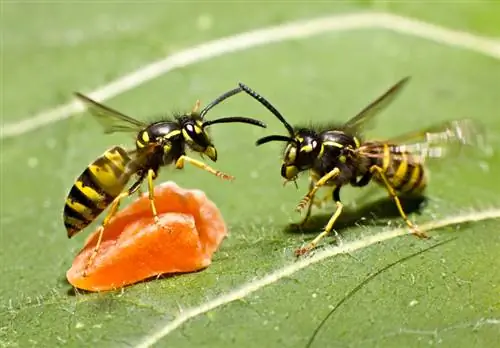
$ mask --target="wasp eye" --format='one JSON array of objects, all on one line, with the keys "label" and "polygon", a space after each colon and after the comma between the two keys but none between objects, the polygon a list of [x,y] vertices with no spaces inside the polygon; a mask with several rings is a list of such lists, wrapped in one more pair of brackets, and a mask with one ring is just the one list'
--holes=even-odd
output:
[{"label": "wasp eye", "polygon": [[291,146],[290,146],[286,154],[286,157],[289,162],[294,162],[296,158],[296,154],[297,150],[295,147]]}]

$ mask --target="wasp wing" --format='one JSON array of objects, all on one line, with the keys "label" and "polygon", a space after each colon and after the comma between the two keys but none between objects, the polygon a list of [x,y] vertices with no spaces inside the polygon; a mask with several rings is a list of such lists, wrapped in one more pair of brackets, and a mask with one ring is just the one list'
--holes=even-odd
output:
[{"label": "wasp wing", "polygon": [[375,158],[383,158],[386,154],[383,152],[389,151],[392,159],[423,163],[429,158],[441,158],[452,154],[459,155],[461,151],[467,148],[477,150],[485,149],[485,132],[479,124],[469,119],[448,121],[428,127],[428,128],[408,133],[389,139],[381,141],[368,142],[362,145],[358,150],[363,156]]},{"label": "wasp wing", "polygon": [[88,97],[80,93],[76,92],[75,95],[80,101],[84,103],[90,112],[104,128],[104,133],[125,132],[137,132],[147,127],[147,124],[131,117],[127,116]]},{"label": "wasp wing", "polygon": [[369,128],[369,121],[373,120],[375,116],[379,114],[382,110],[389,106],[396,98],[410,79],[409,76],[402,79],[394,85],[381,96],[366,107],[359,113],[344,124],[343,129],[347,132],[353,134],[358,134],[362,133],[362,130]]}]

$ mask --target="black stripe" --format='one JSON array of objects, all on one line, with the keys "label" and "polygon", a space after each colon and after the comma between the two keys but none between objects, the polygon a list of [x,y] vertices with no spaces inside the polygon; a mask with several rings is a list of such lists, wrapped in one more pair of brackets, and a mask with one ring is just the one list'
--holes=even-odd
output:
[{"label": "black stripe", "polygon": [[119,146],[117,146],[113,148],[112,151],[115,151],[119,153],[121,157],[122,157],[128,160],[130,158],[127,151],[121,147]]},{"label": "black stripe", "polygon": [[414,166],[410,164],[409,159],[410,155],[406,153],[406,157],[407,157],[406,161],[402,160],[403,156],[401,152],[397,155],[401,157],[401,160],[394,160],[393,163],[398,166],[396,167],[395,165],[394,172],[394,177],[396,177],[396,173],[399,168],[403,162],[407,163],[407,167],[405,173],[404,173],[402,178],[398,176],[400,180],[399,184],[397,186],[393,184],[393,180],[391,183],[396,190],[398,191],[405,185],[406,185],[411,178],[411,175],[414,169]]},{"label": "black stripe", "polygon": [[410,192],[414,191],[419,188],[419,187],[423,180],[425,175],[424,171],[424,167],[420,165],[419,164],[420,169],[419,176],[415,183],[411,188],[409,191]]},{"label": "black stripe", "polygon": [[414,171],[419,169],[416,169],[415,165],[411,164],[408,161],[407,170],[401,183],[399,186],[401,188],[410,182],[412,176]]},{"label": "black stripe", "polygon": [[98,206],[98,202],[94,201],[89,197],[79,190],[79,188],[74,185],[71,190],[68,196],[68,199],[79,203],[85,206],[93,212],[97,213],[101,211]]},{"label": "black stripe", "polygon": [[103,202],[107,205],[108,205],[112,202],[115,197],[112,196],[106,192],[101,188],[98,180],[90,170],[91,169],[87,168],[85,170],[79,178],[82,183],[82,186],[86,187],[84,186],[90,187],[100,194],[100,195],[104,196],[104,198]]},{"label": "black stripe", "polygon": [[67,204],[65,204],[64,211],[64,216],[70,217],[74,219],[78,220],[82,222],[82,224],[88,225],[91,221],[87,219],[84,215],[77,211]]}]

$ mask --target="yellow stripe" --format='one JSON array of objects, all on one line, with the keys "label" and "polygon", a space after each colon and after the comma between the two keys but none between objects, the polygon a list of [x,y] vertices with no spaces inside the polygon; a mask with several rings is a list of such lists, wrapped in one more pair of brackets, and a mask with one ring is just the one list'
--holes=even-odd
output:
[{"label": "yellow stripe", "polygon": [[321,143],[321,146],[320,151],[317,157],[317,158],[321,158],[322,154],[323,156],[324,150],[324,143]]},{"label": "yellow stripe", "polygon": [[388,145],[389,144],[383,144],[384,147],[383,152],[383,165],[382,165],[384,172],[386,172],[389,166],[391,158],[390,149]]},{"label": "yellow stripe", "polygon": [[93,220],[94,218],[94,214],[91,209],[80,203],[69,198],[66,201],[66,205],[67,205],[79,213],[83,216],[88,220]]},{"label": "yellow stripe", "polygon": [[392,181],[392,185],[395,187],[399,187],[399,186],[401,182],[404,178],[405,174],[408,169],[407,153],[403,152],[401,153],[402,159],[400,162],[399,166],[394,176]]},{"label": "yellow stripe", "polygon": [[182,132],[183,137],[184,137],[187,142],[192,143],[194,142],[192,138],[189,135],[185,129],[183,129]]},{"label": "yellow stripe", "polygon": [[428,171],[426,171],[425,167],[421,166],[420,165],[420,169],[423,171],[422,178],[417,187],[416,186],[413,190],[414,193],[421,193],[427,187],[428,177],[429,174]]},{"label": "yellow stripe", "polygon": [[300,152],[312,152],[313,148],[312,145],[304,145],[306,146],[302,146],[300,149]]},{"label": "yellow stripe", "polygon": [[413,166],[413,168],[410,179],[408,181],[401,189],[401,191],[405,192],[411,190],[413,187],[417,182],[419,178],[421,170],[420,166],[416,165],[417,166]]},{"label": "yellow stripe", "polygon": [[128,158],[123,158],[120,153],[115,154],[111,154],[105,153],[104,156],[106,158],[115,165],[116,168],[121,172],[125,170],[125,166],[127,162],[128,163],[130,159]]},{"label": "yellow stripe", "polygon": [[89,169],[91,172],[99,182],[99,186],[100,186],[102,190],[106,191],[109,195],[114,196],[118,195],[123,189],[123,176],[119,177],[116,176],[108,164],[102,167],[94,165],[90,165]]},{"label": "yellow stripe", "polygon": [[97,203],[97,206],[101,208],[101,209],[105,209],[106,205],[104,203],[105,197],[89,186],[83,186],[83,183],[80,181],[76,181],[75,186],[86,196],[93,201]]},{"label": "yellow stripe", "polygon": [[353,137],[356,147],[359,148],[361,146],[361,142],[360,141],[357,137]]},{"label": "yellow stripe", "polygon": [[345,146],[337,142],[333,141],[326,141],[322,144],[329,146],[332,146],[340,148],[342,148]]},{"label": "yellow stripe", "polygon": [[136,146],[139,148],[144,148],[145,145],[138,140],[136,142]]},{"label": "yellow stripe", "polygon": [[104,157],[115,164],[116,167],[118,167],[118,169],[123,170],[124,168],[125,160],[126,160],[122,155],[121,153],[115,150],[116,151],[108,151],[104,153]]},{"label": "yellow stripe", "polygon": [[174,130],[170,132],[163,137],[167,139],[168,139],[175,136],[179,135],[182,132],[179,130]]},{"label": "yellow stripe", "polygon": [[148,143],[150,140],[150,139],[149,135],[147,131],[144,131],[142,134],[142,141],[143,139],[144,143]]}]

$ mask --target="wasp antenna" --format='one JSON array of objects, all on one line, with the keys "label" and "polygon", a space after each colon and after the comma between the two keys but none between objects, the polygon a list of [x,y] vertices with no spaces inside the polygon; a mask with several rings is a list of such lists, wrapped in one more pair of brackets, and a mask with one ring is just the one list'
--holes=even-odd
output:
[{"label": "wasp antenna", "polygon": [[202,120],[207,113],[207,112],[215,106],[217,105],[224,100],[241,92],[243,90],[239,87],[238,87],[227,92],[218,97],[205,107],[200,113],[200,117]]},{"label": "wasp antenna", "polygon": [[206,127],[214,124],[223,123],[243,123],[250,124],[264,128],[268,128],[266,124],[258,120],[250,118],[244,117],[227,117],[225,118],[221,118],[213,120],[209,120],[203,123],[203,127]]},{"label": "wasp antenna", "polygon": [[258,146],[266,143],[274,141],[293,142],[295,141],[295,139],[290,137],[279,135],[271,135],[259,139],[256,141],[256,145]]},{"label": "wasp antenna", "polygon": [[292,126],[288,123],[277,109],[268,101],[262,96],[244,84],[243,83],[239,83],[240,88],[248,94],[258,101],[276,116],[282,123],[286,128],[292,138],[294,134],[294,130]]}]

